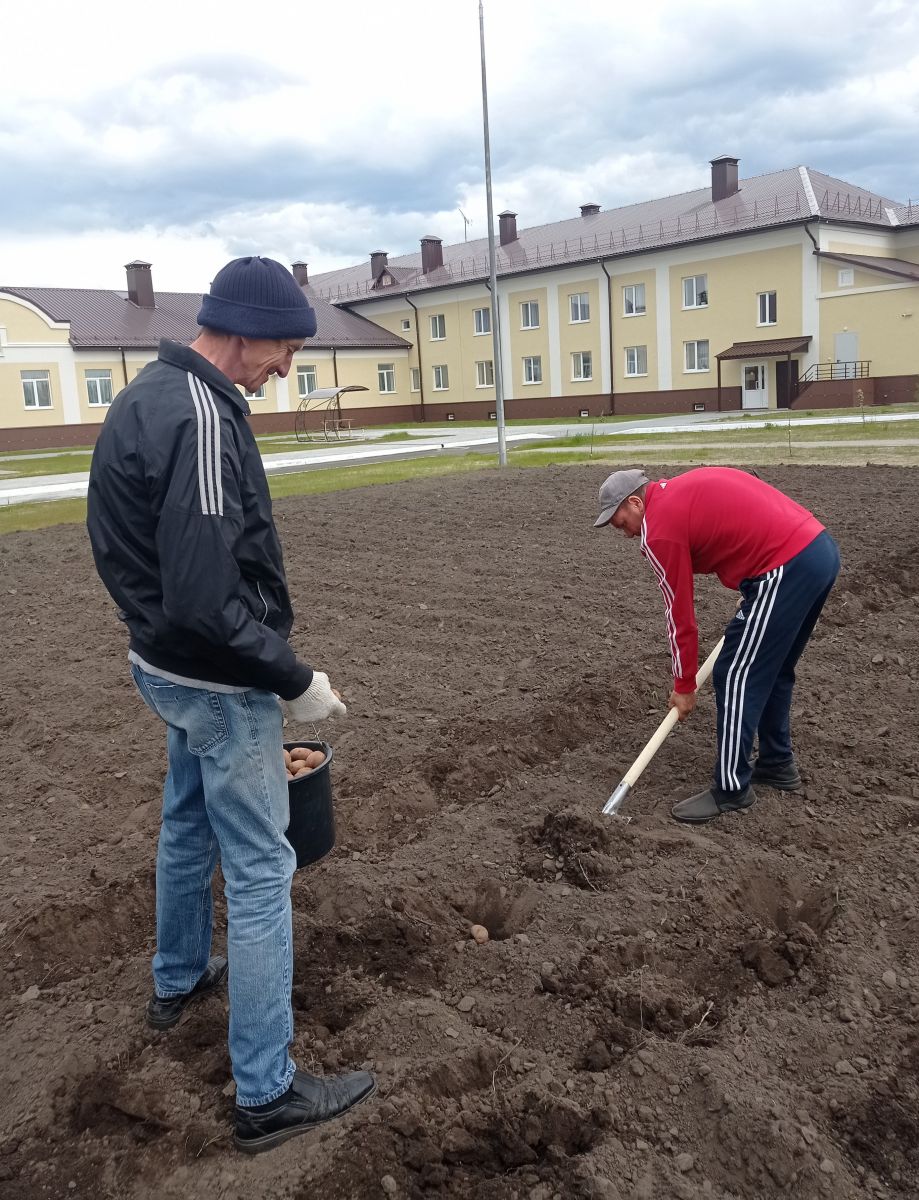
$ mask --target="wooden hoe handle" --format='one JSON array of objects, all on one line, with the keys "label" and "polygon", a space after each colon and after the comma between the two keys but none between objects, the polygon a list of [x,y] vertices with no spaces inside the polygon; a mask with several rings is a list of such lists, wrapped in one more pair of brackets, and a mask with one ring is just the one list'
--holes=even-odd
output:
[{"label": "wooden hoe handle", "polygon": [[[612,794],[603,809],[605,815],[615,813],[663,743],[678,720],[678,712],[676,708],[671,708]],[[697,691],[711,674],[716,660],[722,648],[724,641],[723,635],[696,674]]]}]

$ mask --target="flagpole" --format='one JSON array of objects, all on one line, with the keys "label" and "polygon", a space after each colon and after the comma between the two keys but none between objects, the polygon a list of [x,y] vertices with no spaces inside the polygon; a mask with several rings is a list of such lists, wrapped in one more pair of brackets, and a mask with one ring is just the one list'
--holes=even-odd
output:
[{"label": "flagpole", "polygon": [[485,172],[487,211],[489,274],[491,301],[491,318],[493,345],[493,368],[498,439],[499,466],[507,466],[507,459],[501,345],[499,322],[491,174],[490,145],[487,94],[484,25],[483,0],[479,0],[479,13]]}]

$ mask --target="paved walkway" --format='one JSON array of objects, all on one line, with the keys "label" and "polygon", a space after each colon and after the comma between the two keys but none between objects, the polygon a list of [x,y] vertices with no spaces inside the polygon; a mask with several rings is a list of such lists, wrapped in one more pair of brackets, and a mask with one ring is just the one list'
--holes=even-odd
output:
[{"label": "paved walkway", "polygon": [[[347,441],[302,443],[303,449],[263,454],[267,474],[288,473],[351,464],[391,461],[473,450],[497,450],[498,432],[495,422],[478,429],[451,425],[363,431],[361,444],[351,445]],[[718,432],[735,425],[745,430],[772,427],[778,431],[786,428],[790,420],[785,409],[765,412],[696,413],[610,422],[563,424],[512,425],[505,429],[506,445],[572,437],[589,438],[642,434]],[[86,496],[88,472],[4,479],[0,468],[0,505]],[[792,430],[798,427],[919,420],[919,412],[881,413],[859,412],[849,415],[825,417],[796,417],[790,421]],[[657,450],[683,449],[679,442],[627,444],[619,452],[650,454]],[[59,457],[73,451],[57,450],[24,455],[0,455],[0,461]],[[912,438],[887,442],[846,440],[846,446],[912,445]],[[405,439],[374,446],[366,443],[400,432]],[[841,443],[809,441],[802,446],[827,447]],[[730,448],[734,443],[705,443],[713,449]],[[786,440],[756,443],[761,446],[779,446],[788,444]],[[288,440],[287,435],[279,435],[280,440]],[[583,447],[571,448],[581,453]]]}]

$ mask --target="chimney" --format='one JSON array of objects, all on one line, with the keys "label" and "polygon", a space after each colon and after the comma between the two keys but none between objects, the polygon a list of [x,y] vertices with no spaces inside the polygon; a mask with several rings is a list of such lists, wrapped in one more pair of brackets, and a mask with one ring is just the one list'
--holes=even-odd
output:
[{"label": "chimney", "polygon": [[517,240],[516,218],[517,214],[509,210],[505,210],[499,214],[499,240],[501,247]]},{"label": "chimney", "polygon": [[597,215],[600,211],[600,206],[595,203],[588,203],[580,206],[580,212],[582,217]]},{"label": "chimney", "polygon": [[370,263],[372,277],[375,283],[380,277],[388,262],[388,252],[382,251],[373,251],[370,256]]},{"label": "chimney", "polygon": [[156,308],[152,281],[151,264],[138,260],[125,265],[127,276],[127,288],[129,301],[138,307],[152,309]]},{"label": "chimney", "polygon": [[442,240],[435,236],[429,235],[421,239],[422,271],[425,275],[443,267],[443,261]]},{"label": "chimney", "polygon": [[739,190],[738,183],[738,165],[739,159],[725,155],[711,160],[712,194],[712,201],[716,203],[721,200],[737,194]]},{"label": "chimney", "polygon": [[308,285],[309,281],[308,276],[308,264],[302,261],[298,261],[292,264],[292,273],[297,283],[302,287]]}]

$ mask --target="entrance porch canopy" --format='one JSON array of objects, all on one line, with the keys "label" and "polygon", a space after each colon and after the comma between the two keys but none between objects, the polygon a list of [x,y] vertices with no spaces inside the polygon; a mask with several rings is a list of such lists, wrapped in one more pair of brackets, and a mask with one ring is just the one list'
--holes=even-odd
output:
[{"label": "entrance porch canopy", "polygon": [[[721,370],[722,360],[753,360],[768,357],[785,357],[789,363],[793,354],[803,353],[807,350],[812,339],[812,335],[801,335],[795,337],[757,340],[733,343],[730,347],[716,355],[717,367],[718,411],[721,411],[722,381]],[[790,371],[788,378],[790,388]]]}]

